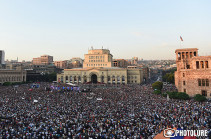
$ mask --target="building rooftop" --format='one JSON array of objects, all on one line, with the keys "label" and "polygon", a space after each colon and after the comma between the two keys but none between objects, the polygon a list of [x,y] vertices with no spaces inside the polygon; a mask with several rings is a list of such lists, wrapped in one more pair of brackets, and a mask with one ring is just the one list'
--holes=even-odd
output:
[{"label": "building rooftop", "polygon": [[181,49],[177,49],[176,48],[175,53],[179,51],[198,51],[198,49],[196,48],[185,48]]}]

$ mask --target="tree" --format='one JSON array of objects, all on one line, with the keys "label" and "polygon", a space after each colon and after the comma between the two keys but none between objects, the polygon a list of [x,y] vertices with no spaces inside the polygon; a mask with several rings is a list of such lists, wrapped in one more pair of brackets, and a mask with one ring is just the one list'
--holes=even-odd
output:
[{"label": "tree", "polygon": [[174,68],[172,69],[163,71],[162,74],[163,78],[162,76],[163,81],[168,82],[173,84],[175,81],[174,76],[174,72],[178,69]]},{"label": "tree", "polygon": [[11,85],[11,82],[5,82],[4,81],[3,86],[7,86]]},{"label": "tree", "polygon": [[58,80],[57,79],[57,74],[55,72],[53,73],[48,74],[48,81],[51,82]]},{"label": "tree", "polygon": [[167,97],[167,91],[166,93],[162,93],[163,98],[164,97]]},{"label": "tree", "polygon": [[161,91],[159,90],[156,90],[152,93],[159,95],[157,94],[161,94]]},{"label": "tree", "polygon": [[177,99],[177,93],[179,92],[167,92],[167,93],[169,96],[169,98],[173,99]]},{"label": "tree", "polygon": [[205,101],[206,99],[206,97],[199,94],[197,94],[194,96],[194,100],[201,102]]},{"label": "tree", "polygon": [[166,73],[163,77],[163,81],[165,81],[173,84],[174,82],[174,73]]},{"label": "tree", "polygon": [[154,90],[158,89],[156,90],[162,90],[163,86],[163,83],[158,81],[154,83],[153,82],[152,86]]},{"label": "tree", "polygon": [[178,99],[187,100],[189,99],[189,95],[184,92],[178,92],[176,95],[177,100]]}]

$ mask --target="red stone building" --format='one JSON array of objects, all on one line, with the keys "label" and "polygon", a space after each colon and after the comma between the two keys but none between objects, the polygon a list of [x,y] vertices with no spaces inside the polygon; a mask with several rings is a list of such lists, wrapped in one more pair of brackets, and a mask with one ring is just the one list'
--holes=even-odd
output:
[{"label": "red stone building", "polygon": [[211,56],[198,56],[198,49],[196,48],[187,48],[185,49],[178,49],[175,51],[176,55],[176,58],[177,70],[175,73],[175,84],[179,92],[185,92],[191,96],[192,97],[194,97],[196,94],[200,94],[206,96],[207,98],[211,98],[211,84],[210,86],[211,78]]}]

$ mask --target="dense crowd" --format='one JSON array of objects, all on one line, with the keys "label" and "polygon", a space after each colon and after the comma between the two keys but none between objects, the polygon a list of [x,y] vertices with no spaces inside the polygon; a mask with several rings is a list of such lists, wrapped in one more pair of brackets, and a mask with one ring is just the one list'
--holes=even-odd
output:
[{"label": "dense crowd", "polygon": [[45,88],[52,85],[48,83],[40,83],[40,88],[29,89],[30,85],[21,85],[15,88],[11,86],[9,87],[0,86],[0,138],[23,138],[27,139],[34,138],[95,138],[129,138],[133,139],[138,138],[152,138],[168,127],[173,127],[192,130],[190,129],[210,130],[211,122],[211,109],[210,102],[206,102],[200,103],[193,100],[171,100],[167,101],[164,97],[152,93],[151,85],[134,85],[130,86],[126,85],[109,87],[93,87],[91,92],[59,91],[60,90],[46,91]]}]

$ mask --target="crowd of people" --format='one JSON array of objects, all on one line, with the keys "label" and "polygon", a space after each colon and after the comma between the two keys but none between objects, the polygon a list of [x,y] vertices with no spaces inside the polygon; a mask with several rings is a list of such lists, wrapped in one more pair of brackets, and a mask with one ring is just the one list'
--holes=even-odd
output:
[{"label": "crowd of people", "polygon": [[205,102],[201,103],[193,100],[182,100],[170,99],[169,101],[164,97],[152,93],[153,91],[151,85],[122,85],[111,87],[93,87],[91,92],[69,91],[63,91],[61,92],[56,90],[50,91],[45,90],[52,85],[49,83],[40,83],[40,87],[29,90],[30,85],[20,85],[17,87],[7,86],[0,86],[0,137],[5,139],[10,138],[17,138],[34,139],[39,138],[43,139],[58,138],[94,138],[129,138],[133,139],[138,138],[140,139],[151,138],[158,134],[165,129],[170,127],[175,128],[208,130],[210,134],[211,112],[210,102]]}]

